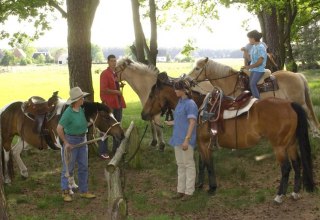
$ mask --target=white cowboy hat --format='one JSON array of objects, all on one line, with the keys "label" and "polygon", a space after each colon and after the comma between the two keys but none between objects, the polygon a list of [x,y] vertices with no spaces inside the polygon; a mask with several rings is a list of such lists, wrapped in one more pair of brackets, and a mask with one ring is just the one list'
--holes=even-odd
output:
[{"label": "white cowboy hat", "polygon": [[71,89],[69,93],[70,94],[70,98],[67,100],[66,104],[70,105],[71,104],[88,95],[89,95],[89,93],[83,92],[82,91],[80,87],[75,87]]}]

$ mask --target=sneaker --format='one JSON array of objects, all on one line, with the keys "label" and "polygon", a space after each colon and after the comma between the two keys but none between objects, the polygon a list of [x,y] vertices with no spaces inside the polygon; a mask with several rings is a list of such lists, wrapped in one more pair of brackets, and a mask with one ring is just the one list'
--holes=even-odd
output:
[{"label": "sneaker", "polygon": [[62,195],[64,201],[67,202],[71,202],[72,200],[72,198],[68,190],[63,190]]},{"label": "sneaker", "polygon": [[173,199],[179,199],[183,197],[184,197],[185,194],[183,193],[177,193],[172,197],[170,198]]},{"label": "sneaker", "polygon": [[82,198],[92,199],[96,197],[94,194],[87,192],[83,193],[81,193],[80,196]]},{"label": "sneaker", "polygon": [[101,159],[105,160],[110,159],[109,155],[105,154],[101,154],[100,157]]}]

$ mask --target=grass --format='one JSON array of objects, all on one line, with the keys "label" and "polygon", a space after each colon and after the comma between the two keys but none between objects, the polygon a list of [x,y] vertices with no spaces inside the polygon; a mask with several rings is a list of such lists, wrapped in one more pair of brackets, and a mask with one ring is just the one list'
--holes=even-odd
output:
[{"label": "grass", "polygon": [[[217,193],[214,197],[208,197],[206,191],[196,191],[193,199],[184,203],[170,200],[170,197],[175,190],[176,184],[176,167],[173,149],[167,145],[163,154],[148,145],[151,140],[150,128],[148,128],[142,143],[137,159],[125,167],[123,177],[125,181],[124,186],[124,193],[128,202],[129,212],[128,219],[155,220],[190,219],[195,216],[199,219],[206,219],[210,216],[223,216],[227,212],[237,213],[244,209],[249,210],[259,205],[268,204],[275,194],[279,176],[279,167],[276,163],[274,156],[261,161],[254,161],[255,155],[270,154],[272,150],[267,142],[263,141],[254,148],[234,151],[223,149],[215,150],[214,155],[218,186]],[[49,150],[43,151],[31,149],[23,152],[22,157],[28,168],[30,177],[26,180],[21,180],[17,174],[12,185],[5,187],[11,219],[24,220],[53,219],[101,219],[101,213],[108,200],[105,195],[106,186],[102,172],[105,164],[98,160],[94,156],[89,158],[90,171],[89,182],[90,189],[99,194],[101,199],[92,201],[82,200],[76,197],[72,204],[66,204],[62,202],[60,194],[60,153]],[[26,100],[33,95],[39,95],[47,99],[55,91],[59,90],[59,95],[64,98],[68,98],[68,75],[67,66],[42,66],[23,69],[15,68],[13,72],[0,74],[1,85],[0,92],[7,95],[0,98],[0,105],[2,106],[15,100]],[[128,85],[124,89],[124,95],[129,106],[124,110],[123,127],[127,128],[132,120],[135,124],[137,136],[141,138],[147,123],[140,119],[141,105],[137,96]],[[311,95],[318,117],[320,113],[319,109],[320,103],[320,84],[318,71],[309,71],[305,73],[311,89]],[[158,65],[161,71],[166,70],[170,76],[177,76],[190,70],[193,64],[187,63],[181,64],[171,63]],[[103,65],[93,65],[93,81],[95,93],[95,100],[100,101],[97,92],[99,90],[99,73],[107,66]],[[318,139],[311,139],[314,161],[316,161],[315,170],[319,174],[319,160],[318,155],[320,151]],[[170,127],[164,130],[165,141],[169,140],[172,131]],[[199,153],[196,151],[196,159]],[[133,149],[129,149],[131,154]]]}]

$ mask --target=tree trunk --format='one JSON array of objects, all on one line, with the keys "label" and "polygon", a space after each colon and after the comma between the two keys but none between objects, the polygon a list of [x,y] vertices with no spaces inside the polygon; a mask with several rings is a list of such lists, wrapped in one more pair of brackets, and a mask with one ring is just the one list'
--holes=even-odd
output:
[{"label": "tree trunk", "polygon": [[274,54],[275,60],[277,64],[280,69],[283,69],[285,54],[283,54],[285,46],[280,44],[280,35],[278,27],[277,18],[277,12],[275,8],[272,8],[271,13],[271,14],[267,11],[263,11],[258,15],[261,27],[261,29],[266,33],[263,33],[264,39],[268,47],[268,51]]},{"label": "tree trunk", "polygon": [[140,20],[140,16],[139,9],[140,5],[138,0],[131,0],[132,4],[133,21],[135,37],[135,41],[134,50],[132,50],[132,51],[136,57],[137,61],[146,64],[148,64],[147,60],[146,60],[144,51],[145,37]]},{"label": "tree trunk", "polygon": [[91,55],[91,28],[94,17],[99,0],[67,0],[67,5],[68,41],[68,56],[69,78],[69,82],[70,88],[75,86],[79,86],[82,90],[91,94],[89,97],[90,101],[94,101],[94,94],[92,82],[91,65],[92,60]]},{"label": "tree trunk", "polygon": [[4,183],[2,166],[2,162],[1,157],[2,159],[2,153],[3,153],[1,149],[0,150],[0,220],[5,220],[9,219],[7,209],[6,200],[5,196],[4,189],[3,185]]},{"label": "tree trunk", "polygon": [[155,0],[149,0],[150,14],[151,33],[150,46],[150,51],[148,51],[148,56],[149,64],[156,66],[156,60],[158,52],[157,37],[157,28],[156,11],[156,7]]}]

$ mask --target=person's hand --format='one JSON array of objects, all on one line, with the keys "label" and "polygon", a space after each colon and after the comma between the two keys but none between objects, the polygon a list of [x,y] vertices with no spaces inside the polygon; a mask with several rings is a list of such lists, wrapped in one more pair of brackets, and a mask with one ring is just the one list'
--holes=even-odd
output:
[{"label": "person's hand", "polygon": [[188,140],[184,140],[184,141],[181,146],[183,148],[181,149],[185,151],[188,150],[189,145],[189,141]]},{"label": "person's hand", "polygon": [[244,69],[249,70],[250,68],[247,64],[246,66],[242,66],[241,69]]},{"label": "person's hand", "polygon": [[167,126],[171,126],[174,125],[174,121],[164,121],[164,122]]},{"label": "person's hand", "polygon": [[246,50],[245,47],[243,47],[239,50],[244,51]]},{"label": "person's hand", "polygon": [[65,144],[65,148],[67,151],[71,151],[73,149],[73,145],[69,144],[71,143],[66,142]]}]

